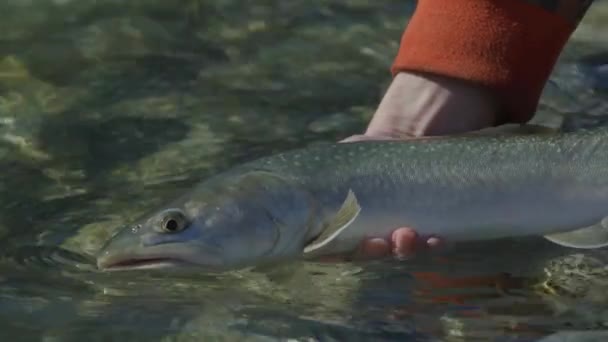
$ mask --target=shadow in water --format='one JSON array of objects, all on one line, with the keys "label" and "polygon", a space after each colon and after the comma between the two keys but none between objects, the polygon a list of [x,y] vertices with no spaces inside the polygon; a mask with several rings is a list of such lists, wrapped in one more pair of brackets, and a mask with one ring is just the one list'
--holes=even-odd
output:
[{"label": "shadow in water", "polygon": [[560,247],[542,238],[526,238],[464,243],[456,245],[442,253],[417,257],[411,260],[368,264],[366,277],[355,306],[367,308],[360,321],[383,321],[388,326],[413,325],[418,333],[439,338],[462,338],[467,341],[490,341],[513,338],[520,338],[533,341],[551,333],[586,323],[578,322],[569,316],[561,318],[556,317],[556,309],[547,298],[548,294],[543,292],[543,284],[547,276],[545,269],[547,262],[580,252],[579,250]]},{"label": "shadow in water", "polygon": [[[108,191],[113,192],[122,180],[111,172],[118,165],[133,163],[139,159],[160,149],[167,144],[181,139],[188,133],[188,126],[176,119],[115,118],[107,120],[90,119],[79,117],[51,117],[45,121],[39,134],[40,140],[53,157],[51,161],[34,164],[21,160],[0,160],[0,167],[3,171],[0,195],[0,202],[3,208],[0,220],[4,228],[11,232],[7,238],[11,241],[18,239],[33,241],[38,233],[52,230],[60,236],[64,236],[103,214],[91,207],[86,203],[102,198]],[[84,178],[76,181],[87,190],[83,193],[75,193],[65,197],[47,198],[49,187],[57,184],[57,180],[52,178],[44,171],[49,168],[68,174],[76,172]]]},{"label": "shadow in water", "polygon": [[96,177],[110,171],[119,164],[135,162],[141,158],[158,151],[166,145],[184,138],[189,130],[188,125],[177,119],[162,118],[123,117],[108,119],[92,119],[63,116],[46,120],[43,125],[38,139],[55,158],[59,162],[69,169],[78,169],[83,171],[89,181],[93,181]]}]

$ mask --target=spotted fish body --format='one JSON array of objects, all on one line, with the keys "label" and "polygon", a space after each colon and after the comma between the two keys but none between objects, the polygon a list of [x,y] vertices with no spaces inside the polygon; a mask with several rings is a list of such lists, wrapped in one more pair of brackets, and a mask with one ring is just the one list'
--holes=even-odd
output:
[{"label": "spotted fish body", "polygon": [[[219,270],[249,266],[286,259],[308,258],[352,252],[365,237],[386,236],[398,226],[414,227],[420,234],[439,236],[453,242],[533,235],[543,235],[557,243],[571,247],[596,248],[608,244],[608,234],[601,221],[608,215],[608,129],[545,135],[465,136],[405,141],[372,141],[323,145],[277,154],[247,163],[211,178],[161,210],[146,216],[132,227],[127,227],[110,241],[99,254],[98,265],[103,269],[169,266],[186,263]],[[169,213],[180,213],[182,225],[175,231],[162,230],[162,223]]]}]

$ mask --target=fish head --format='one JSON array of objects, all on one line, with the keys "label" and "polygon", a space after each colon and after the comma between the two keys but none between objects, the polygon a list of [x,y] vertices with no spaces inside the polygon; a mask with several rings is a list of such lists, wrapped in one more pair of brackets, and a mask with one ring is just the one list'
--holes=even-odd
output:
[{"label": "fish head", "polygon": [[267,172],[253,171],[245,174],[203,184],[173,204],[157,211],[118,231],[100,251],[97,261],[100,270],[123,270],[159,268],[181,266],[199,266],[211,271],[221,271],[264,263],[283,258],[296,257],[301,251],[313,224],[314,206],[310,194],[291,182]]}]

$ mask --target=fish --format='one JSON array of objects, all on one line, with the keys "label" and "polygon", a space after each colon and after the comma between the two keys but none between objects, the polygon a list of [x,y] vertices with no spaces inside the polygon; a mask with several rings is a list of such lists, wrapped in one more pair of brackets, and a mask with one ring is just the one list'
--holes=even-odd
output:
[{"label": "fish", "polygon": [[591,249],[608,246],[608,127],[594,129],[542,132],[535,134],[466,134],[427,139],[368,141],[323,144],[290,150],[245,162],[203,180],[187,192],[118,230],[97,254],[97,268],[102,271],[117,271],[168,268],[194,267],[202,271],[217,272],[259,267],[297,260],[313,261],[325,256],[351,255],[366,237],[386,237],[397,227],[413,227],[420,235],[439,237],[453,243],[540,235],[554,243],[568,248]]}]

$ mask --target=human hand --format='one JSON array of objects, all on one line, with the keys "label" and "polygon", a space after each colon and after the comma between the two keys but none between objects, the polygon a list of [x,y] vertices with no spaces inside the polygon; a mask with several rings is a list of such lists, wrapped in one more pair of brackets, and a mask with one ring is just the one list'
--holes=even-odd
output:
[{"label": "human hand", "polygon": [[[498,106],[487,89],[461,81],[441,76],[406,73],[399,73],[394,79],[381,102],[364,135],[354,135],[341,142],[351,142],[365,140],[389,140],[408,139],[464,133],[494,126],[498,121]],[[441,237],[422,237],[411,227],[399,227],[394,230],[389,237],[371,237],[364,240],[354,257],[358,259],[376,259],[392,255],[402,258],[412,257],[416,252],[436,249],[445,244]]]}]

